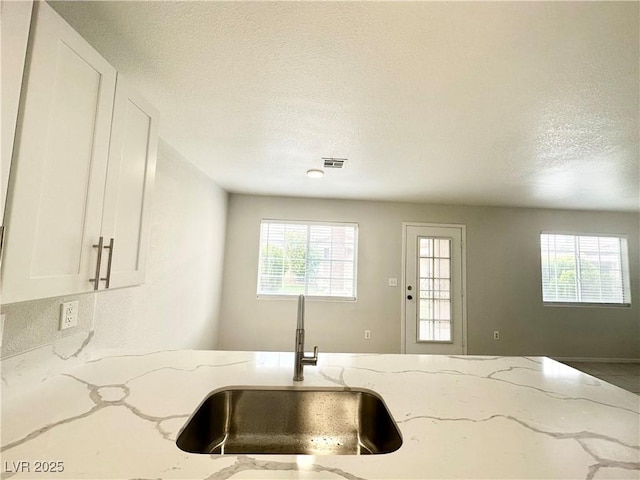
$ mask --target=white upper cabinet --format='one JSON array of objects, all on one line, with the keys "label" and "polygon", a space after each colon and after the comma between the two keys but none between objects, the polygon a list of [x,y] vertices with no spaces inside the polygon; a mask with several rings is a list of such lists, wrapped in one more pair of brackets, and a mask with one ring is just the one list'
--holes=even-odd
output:
[{"label": "white upper cabinet", "polygon": [[26,68],[21,109],[18,122],[7,206],[5,244],[2,271],[2,304],[87,291],[93,288],[89,280],[96,261],[96,250],[93,246],[100,236],[101,221],[116,75],[116,71],[46,3],[36,1]]},{"label": "white upper cabinet", "polygon": [[15,133],[22,80],[26,56],[33,1],[4,1],[0,2],[1,43],[2,47],[1,64],[2,79],[1,84],[1,137],[0,144],[1,148],[0,167],[0,225],[3,225],[3,219]]},{"label": "white upper cabinet", "polygon": [[158,111],[129,86],[122,76],[118,76],[113,116],[111,139],[102,226],[102,237],[113,247],[108,251],[112,256],[110,266],[108,261],[104,284],[110,288],[139,284],[144,282],[146,267],[146,257],[148,249],[151,206],[150,195],[154,180],[157,151],[158,125]]},{"label": "white upper cabinet", "polygon": [[[123,81],[116,94],[116,71],[45,2],[35,2],[30,40],[7,203],[5,248],[2,269],[2,304],[90,291],[106,287],[108,270],[111,266],[111,286],[132,285],[143,281],[149,218],[148,196],[154,178],[157,131],[157,112],[129,91]],[[97,248],[109,246],[112,238],[114,248]]]}]

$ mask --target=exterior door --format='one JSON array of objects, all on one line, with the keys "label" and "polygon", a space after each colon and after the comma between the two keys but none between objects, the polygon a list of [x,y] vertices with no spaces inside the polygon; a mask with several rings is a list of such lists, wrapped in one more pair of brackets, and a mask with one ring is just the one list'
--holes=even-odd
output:
[{"label": "exterior door", "polygon": [[404,263],[403,300],[404,322],[403,349],[404,353],[425,354],[466,354],[466,330],[463,292],[465,283],[464,246],[465,227],[461,225],[407,224],[403,225],[404,231]]}]

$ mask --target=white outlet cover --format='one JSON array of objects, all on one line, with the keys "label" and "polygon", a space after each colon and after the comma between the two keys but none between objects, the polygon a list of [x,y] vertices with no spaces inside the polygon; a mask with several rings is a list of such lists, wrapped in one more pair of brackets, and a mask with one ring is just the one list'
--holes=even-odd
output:
[{"label": "white outlet cover", "polygon": [[63,330],[77,326],[78,308],[78,301],[72,301],[70,302],[65,302],[61,304],[60,321],[60,330]]}]

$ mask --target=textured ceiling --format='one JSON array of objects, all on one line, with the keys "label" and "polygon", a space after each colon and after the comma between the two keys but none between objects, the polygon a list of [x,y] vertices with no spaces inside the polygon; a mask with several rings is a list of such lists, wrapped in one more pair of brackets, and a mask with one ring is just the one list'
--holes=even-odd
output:
[{"label": "textured ceiling", "polygon": [[[161,136],[226,190],[244,193],[412,201],[432,203],[544,207],[630,211],[640,211],[640,97],[639,2],[165,2],[54,1],[54,7],[161,111]],[[348,157],[344,170],[329,170],[320,181],[305,177],[306,169],[323,167],[321,157]]]}]

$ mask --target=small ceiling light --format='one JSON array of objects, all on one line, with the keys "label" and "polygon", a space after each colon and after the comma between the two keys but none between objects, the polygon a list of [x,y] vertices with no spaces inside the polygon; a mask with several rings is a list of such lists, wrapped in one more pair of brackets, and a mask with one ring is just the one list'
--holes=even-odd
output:
[{"label": "small ceiling light", "polygon": [[317,169],[311,169],[306,172],[306,173],[308,177],[313,178],[319,178],[323,177],[324,173],[324,171]]}]

